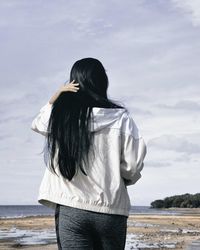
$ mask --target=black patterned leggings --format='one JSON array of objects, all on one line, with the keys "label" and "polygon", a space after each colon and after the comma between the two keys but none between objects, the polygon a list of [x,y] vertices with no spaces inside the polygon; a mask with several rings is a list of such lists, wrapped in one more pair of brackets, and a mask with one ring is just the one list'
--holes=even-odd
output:
[{"label": "black patterned leggings", "polygon": [[124,250],[125,248],[127,228],[127,216],[114,214],[109,214],[90,211],[67,206],[57,204],[55,212],[55,222],[58,250],[69,250],[73,249],[86,250]]}]

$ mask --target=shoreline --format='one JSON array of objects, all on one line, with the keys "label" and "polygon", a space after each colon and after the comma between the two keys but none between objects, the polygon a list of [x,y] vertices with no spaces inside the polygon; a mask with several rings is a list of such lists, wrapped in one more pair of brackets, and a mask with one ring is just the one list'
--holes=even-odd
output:
[{"label": "shoreline", "polygon": [[[183,211],[181,214],[130,214],[128,220],[126,249],[147,249],[159,249],[159,247],[163,249],[187,249],[187,246],[196,240],[200,239],[200,209],[195,209],[176,209],[177,212]],[[9,250],[15,248],[27,249],[32,250],[32,249],[39,250],[55,250],[57,249],[55,233],[54,215],[40,215],[38,216],[30,216],[14,218],[0,218],[0,250]]]}]

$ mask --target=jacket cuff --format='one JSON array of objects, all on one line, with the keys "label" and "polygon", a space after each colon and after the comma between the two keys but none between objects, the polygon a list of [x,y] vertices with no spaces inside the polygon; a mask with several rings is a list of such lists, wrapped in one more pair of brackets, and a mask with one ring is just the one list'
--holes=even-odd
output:
[{"label": "jacket cuff", "polygon": [[50,104],[49,101],[43,106],[42,107],[40,110],[40,112],[47,111],[45,110],[51,109],[53,104]]}]

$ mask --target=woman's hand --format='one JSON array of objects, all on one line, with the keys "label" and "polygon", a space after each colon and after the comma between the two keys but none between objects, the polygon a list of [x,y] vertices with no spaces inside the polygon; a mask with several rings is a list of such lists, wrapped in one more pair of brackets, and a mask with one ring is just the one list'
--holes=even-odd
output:
[{"label": "woman's hand", "polygon": [[73,92],[77,92],[79,89],[80,88],[76,86],[80,84],[79,83],[75,83],[75,80],[73,80],[73,81],[69,83],[66,86],[65,84],[61,86],[57,92],[53,95],[49,101],[50,105],[51,103],[52,105],[62,92],[68,92],[66,91]]},{"label": "woman's hand", "polygon": [[80,88],[75,86],[79,85],[79,83],[75,83],[75,80],[71,81],[73,82],[67,83],[69,84],[62,86],[64,85],[61,86],[59,90],[61,93],[64,92],[70,91],[73,92],[77,92],[79,89]]}]

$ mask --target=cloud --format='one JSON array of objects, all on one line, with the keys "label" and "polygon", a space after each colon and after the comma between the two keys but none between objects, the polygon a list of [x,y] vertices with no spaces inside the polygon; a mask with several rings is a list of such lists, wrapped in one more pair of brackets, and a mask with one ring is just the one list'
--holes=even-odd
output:
[{"label": "cloud", "polygon": [[24,116],[20,116],[16,115],[18,116],[10,116],[0,120],[0,124],[5,123],[7,123],[11,121],[11,122],[20,121],[23,117]]},{"label": "cloud", "polygon": [[145,167],[157,167],[155,168],[160,167],[158,168],[163,167],[168,167],[172,166],[172,163],[169,161],[164,161],[166,160],[161,161],[157,160],[159,161],[154,160],[154,161],[149,160],[149,162],[148,160],[145,164]]},{"label": "cloud", "polygon": [[200,112],[200,103],[190,100],[183,100],[178,102],[173,105],[161,104],[157,105],[157,107],[167,109],[177,110],[192,111]]},{"label": "cloud", "polygon": [[175,7],[181,9],[187,16],[192,22],[192,23],[195,27],[200,26],[200,1],[198,0],[171,0]]},{"label": "cloud", "polygon": [[148,116],[152,116],[153,115],[151,111],[149,110],[142,109],[137,107],[134,107],[130,105],[129,108],[130,112],[134,113],[133,114],[133,115]]},{"label": "cloud", "polygon": [[153,147],[158,149],[161,150],[176,151],[174,152],[186,153],[190,155],[193,154],[200,154],[200,134],[197,134],[195,140],[196,141],[193,141],[194,137],[186,134],[183,136],[167,135],[163,135],[159,137],[149,140],[148,145],[149,147]]}]

